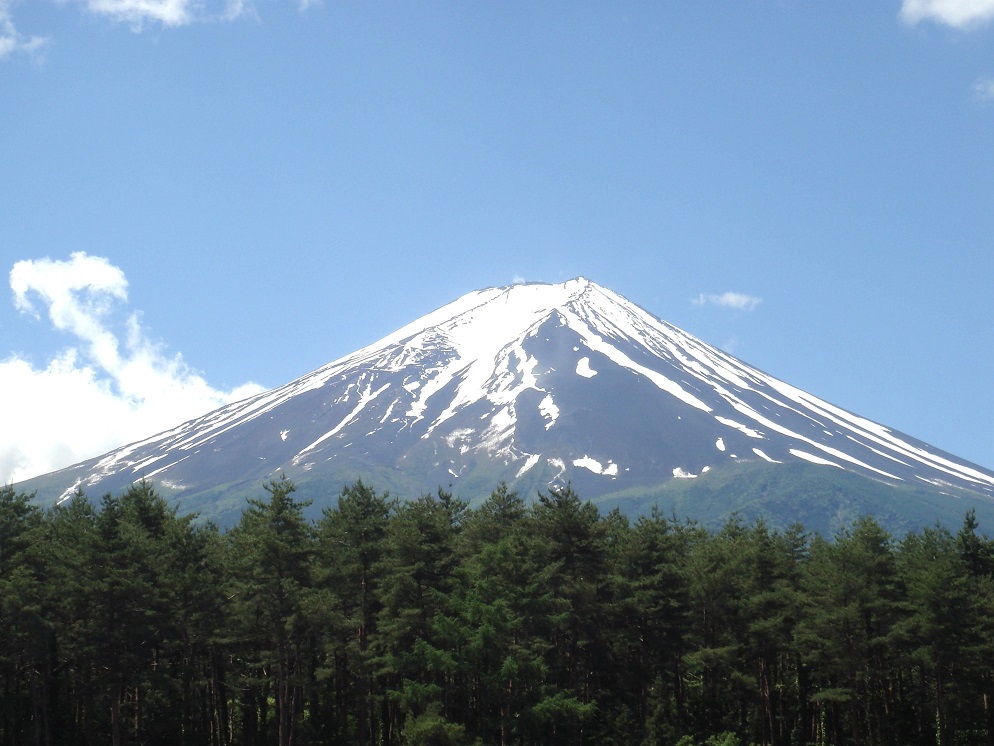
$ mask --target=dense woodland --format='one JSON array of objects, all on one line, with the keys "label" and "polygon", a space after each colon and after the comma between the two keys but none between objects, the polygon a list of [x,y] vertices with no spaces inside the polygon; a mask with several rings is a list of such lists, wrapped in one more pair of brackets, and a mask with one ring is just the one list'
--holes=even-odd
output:
[{"label": "dense woodland", "polygon": [[47,512],[10,487],[0,489],[0,745],[19,744],[657,744],[686,746],[752,744],[994,744],[994,547],[968,512],[958,534],[937,528],[894,538],[869,518],[828,539],[734,520],[715,532],[656,513],[631,522],[619,513],[603,515],[568,488],[551,490],[528,503],[502,485],[476,510],[444,492],[401,503],[357,482],[316,522],[306,519],[289,480],[270,482],[226,533],[175,512],[146,482],[94,504],[81,495]]}]

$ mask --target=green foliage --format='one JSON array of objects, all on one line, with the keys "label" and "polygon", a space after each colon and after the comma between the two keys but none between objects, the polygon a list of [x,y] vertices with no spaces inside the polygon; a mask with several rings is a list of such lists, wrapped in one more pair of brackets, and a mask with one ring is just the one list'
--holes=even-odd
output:
[{"label": "green foliage", "polygon": [[933,525],[937,521],[947,527],[958,527],[965,510],[972,509],[986,525],[994,525],[994,502],[975,493],[954,492],[955,498],[926,486],[892,485],[833,467],[800,462],[779,464],[743,460],[720,465],[694,479],[671,479],[655,487],[636,487],[603,496],[596,501],[603,512],[618,507],[631,516],[648,514],[654,507],[666,514],[689,518],[716,531],[734,514],[748,522],[762,520],[769,526],[784,530],[793,522],[803,524],[807,531],[829,537],[867,515],[871,515],[892,534],[901,534]]},{"label": "green foliage", "polygon": [[941,746],[991,742],[994,731],[994,548],[970,511],[956,534],[937,526],[895,538],[872,517],[851,520],[830,538],[734,516],[715,529],[675,522],[656,509],[633,523],[616,511],[603,515],[568,486],[541,493],[531,505],[502,483],[472,509],[443,489],[402,505],[360,481],[343,488],[335,506],[314,519],[291,481],[282,476],[265,484],[226,534],[178,513],[144,481],[95,505],[80,494],[46,511],[9,487],[0,489],[0,744],[392,744],[629,744],[691,746],[842,744]]}]

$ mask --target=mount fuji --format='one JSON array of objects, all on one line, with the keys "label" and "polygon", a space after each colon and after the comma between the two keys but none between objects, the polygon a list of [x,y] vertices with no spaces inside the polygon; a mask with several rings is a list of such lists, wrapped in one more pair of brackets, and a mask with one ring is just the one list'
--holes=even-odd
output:
[{"label": "mount fuji", "polygon": [[568,482],[584,498],[634,514],[655,505],[696,517],[723,517],[731,511],[789,521],[792,505],[801,519],[819,513],[824,530],[856,513],[889,511],[895,521],[913,514],[921,525],[960,518],[968,507],[994,519],[994,473],[834,405],[756,369],[661,320],[617,294],[586,279],[578,278],[559,284],[520,284],[471,292],[378,341],[280,387],[227,406],[136,443],[20,485],[50,505],[80,489],[92,497],[146,478],[185,511],[196,511],[223,524],[237,519],[247,496],[259,496],[263,482],[284,472],[318,508],[334,502],[343,485],[359,479],[404,498],[442,487],[471,502],[485,496],[502,480],[525,494]]}]

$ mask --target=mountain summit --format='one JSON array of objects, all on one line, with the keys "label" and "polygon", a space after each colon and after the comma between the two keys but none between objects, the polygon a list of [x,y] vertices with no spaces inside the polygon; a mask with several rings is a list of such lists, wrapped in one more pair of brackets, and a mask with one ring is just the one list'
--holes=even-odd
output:
[{"label": "mountain summit", "polygon": [[88,494],[118,490],[143,476],[180,501],[182,508],[216,516],[241,509],[243,495],[258,494],[263,481],[285,471],[308,497],[332,502],[344,484],[360,478],[406,497],[443,486],[468,500],[485,495],[501,480],[528,490],[569,482],[585,499],[644,494],[671,480],[691,480],[734,463],[817,464],[895,485],[917,486],[989,502],[994,495],[994,473],[831,404],[760,371],[657,318],[621,296],[585,278],[558,284],[520,284],[471,292],[374,343],[283,386],[226,407],[100,457],[26,483],[43,498],[56,499],[80,487]]}]

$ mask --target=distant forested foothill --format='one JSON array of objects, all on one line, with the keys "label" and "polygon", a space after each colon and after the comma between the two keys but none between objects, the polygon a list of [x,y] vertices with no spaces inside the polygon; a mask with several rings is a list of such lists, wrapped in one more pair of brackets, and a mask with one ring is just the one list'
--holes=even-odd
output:
[{"label": "distant forested foothill", "polygon": [[0,488],[0,744],[247,744],[654,744],[680,746],[840,744],[947,745],[994,743],[994,547],[969,512],[957,534],[938,527],[894,538],[869,517],[830,538],[733,520],[717,531],[654,513],[631,521],[618,512],[602,515],[568,487],[548,490],[529,503],[502,484],[476,510],[444,491],[402,503],[357,481],[316,521],[307,519],[288,479],[268,482],[228,532],[176,512],[145,481],[95,504],[81,494],[46,512],[12,487]]}]

